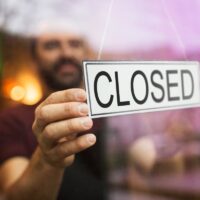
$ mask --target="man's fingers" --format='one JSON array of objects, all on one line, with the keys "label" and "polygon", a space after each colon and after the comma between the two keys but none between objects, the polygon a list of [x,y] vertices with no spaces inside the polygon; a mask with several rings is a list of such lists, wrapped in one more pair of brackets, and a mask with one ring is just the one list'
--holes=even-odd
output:
[{"label": "man's fingers", "polygon": [[40,137],[42,142],[46,149],[47,148],[51,148],[52,146],[52,145],[56,144],[58,140],[66,136],[81,132],[88,130],[92,128],[93,122],[89,117],[82,117],[78,118],[75,118],[67,120],[60,121],[53,123],[50,124],[46,126]]},{"label": "man's fingers", "polygon": [[63,103],[68,102],[82,102],[86,101],[86,94],[85,90],[81,89],[69,89],[67,90],[59,91],[51,94],[42,104],[43,106],[49,104]]},{"label": "man's fingers", "polygon": [[[74,112],[73,114],[75,114],[75,112],[78,112],[78,110],[75,111],[75,108],[70,107],[69,102],[84,102],[86,99],[86,92],[82,89],[68,89],[70,90],[59,91],[52,94],[42,103],[36,108],[35,113],[35,120],[33,124],[33,129],[36,133],[41,132],[44,127],[48,122],[52,120],[54,116],[51,116],[52,113],[57,115],[55,116],[56,118],[59,114],[58,110],[56,113],[56,109],[51,110],[51,109],[47,107],[47,105],[50,106],[53,104],[63,104],[65,103],[65,105],[63,105],[63,109],[62,114],[64,110],[69,110],[70,113]],[[68,105],[66,105],[67,101],[68,103]],[[84,115],[79,115],[82,116]]]},{"label": "man's fingers", "polygon": [[86,116],[88,113],[88,107],[86,103],[78,102],[66,102],[68,103],[50,104],[49,104],[41,106],[38,107],[35,113],[35,119],[34,126],[37,130],[37,132],[39,132],[43,130],[44,126],[45,126],[49,123],[65,119],[77,117]]},{"label": "man's fingers", "polygon": [[74,102],[70,102],[70,103],[52,104],[43,106],[38,114],[39,115],[37,119],[39,121],[43,121],[44,124],[46,124],[60,120],[77,117],[86,116],[88,113],[88,107],[86,103]]},{"label": "man's fingers", "polygon": [[78,137],[74,140],[62,143],[58,145],[51,150],[52,157],[59,160],[67,158],[67,157],[75,154],[88,148],[92,146],[96,143],[96,136],[93,134],[85,134],[87,135],[83,135],[79,137]]}]

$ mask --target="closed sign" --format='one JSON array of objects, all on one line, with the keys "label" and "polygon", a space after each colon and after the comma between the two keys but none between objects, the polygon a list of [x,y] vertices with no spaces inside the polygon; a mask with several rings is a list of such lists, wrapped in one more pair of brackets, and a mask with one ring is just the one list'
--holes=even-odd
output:
[{"label": "closed sign", "polygon": [[143,112],[158,111],[172,109],[195,107],[200,106],[200,89],[199,85],[200,81],[199,66],[199,62],[178,62],[174,61],[168,62],[133,62],[121,61],[117,62],[113,61],[83,61],[84,71],[85,83],[90,111],[90,117],[94,118]]}]

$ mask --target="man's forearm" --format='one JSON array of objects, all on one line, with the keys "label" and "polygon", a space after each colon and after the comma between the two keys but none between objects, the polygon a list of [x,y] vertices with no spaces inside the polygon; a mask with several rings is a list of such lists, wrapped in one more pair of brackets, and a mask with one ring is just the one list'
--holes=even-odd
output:
[{"label": "man's forearm", "polygon": [[62,179],[64,171],[64,169],[60,169],[52,167],[46,163],[40,158],[42,157],[39,148],[38,148],[34,154],[27,168],[21,177],[10,187],[5,191],[6,200],[28,200],[26,199],[33,200],[55,200],[57,196]]}]

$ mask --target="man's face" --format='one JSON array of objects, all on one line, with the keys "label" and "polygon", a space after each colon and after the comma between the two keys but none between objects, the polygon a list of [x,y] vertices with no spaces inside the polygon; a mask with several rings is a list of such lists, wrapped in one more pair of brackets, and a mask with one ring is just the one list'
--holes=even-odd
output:
[{"label": "man's face", "polygon": [[78,36],[70,34],[46,34],[42,35],[36,39],[35,54],[35,58],[38,65],[38,68],[41,75],[48,87],[54,91],[78,87],[80,87],[82,80],[82,66],[81,64],[83,59],[85,59],[86,53],[86,45],[82,39]]}]

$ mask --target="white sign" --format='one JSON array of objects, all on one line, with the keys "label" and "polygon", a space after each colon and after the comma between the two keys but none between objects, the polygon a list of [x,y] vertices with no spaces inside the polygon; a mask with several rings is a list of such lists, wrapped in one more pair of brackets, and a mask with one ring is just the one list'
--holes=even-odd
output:
[{"label": "white sign", "polygon": [[200,83],[199,62],[188,62],[190,61],[182,62],[173,61],[165,62],[160,61],[158,62],[138,62],[118,61],[120,62],[112,61],[83,61],[84,68],[85,84],[88,97],[88,102],[90,109],[90,117],[94,118],[144,112],[157,111],[182,108],[196,107],[200,105]]}]

